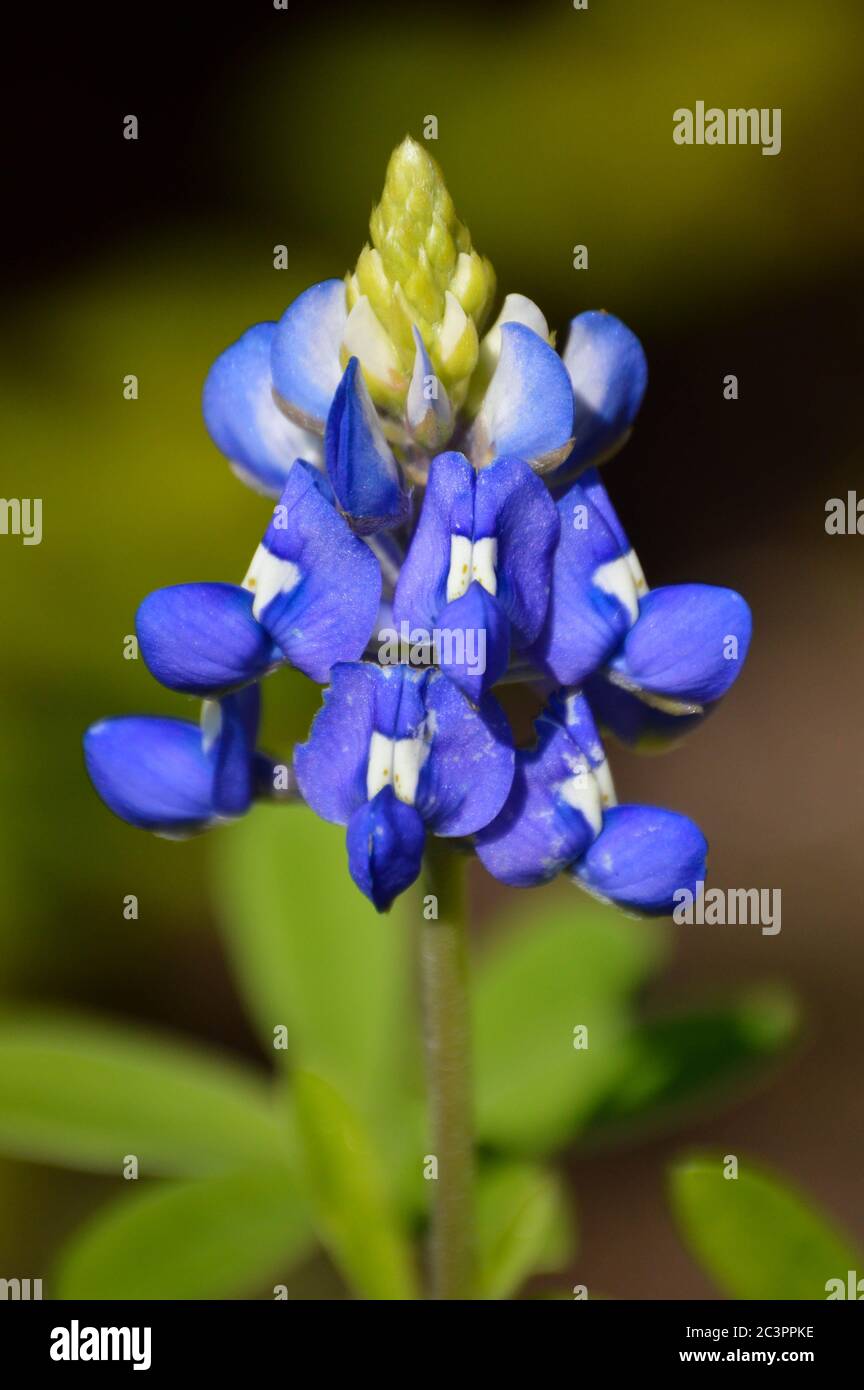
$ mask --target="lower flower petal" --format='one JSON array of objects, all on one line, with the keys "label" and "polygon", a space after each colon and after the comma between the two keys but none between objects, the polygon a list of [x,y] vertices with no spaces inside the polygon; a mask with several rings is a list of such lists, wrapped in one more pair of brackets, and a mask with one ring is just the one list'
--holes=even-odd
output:
[{"label": "lower flower petal", "polygon": [[195,724],[177,719],[135,716],[107,719],[90,727],[84,738],[84,753],[88,774],[99,796],[116,815],[135,826],[165,833],[188,833],[205,828],[214,819],[213,782],[213,762],[204,750],[201,731]]},{"label": "lower flower petal", "polygon": [[253,596],[236,585],[221,583],[195,583],[172,586],[154,591],[140,605],[136,618],[136,630],[142,656],[150,672],[166,687],[186,693],[209,696],[255,681],[283,660],[281,651],[266,630],[253,618]]},{"label": "lower flower petal", "polygon": [[684,584],[653,589],[641,600],[639,616],[610,667],[611,678],[626,688],[644,691],[654,696],[702,706],[719,699],[738,677],[748,652],[753,622],[747,602],[732,589],[699,584]]},{"label": "lower flower petal", "polygon": [[684,888],[696,895],[696,885],[705,880],[707,843],[699,827],[686,816],[660,808],[638,805],[621,805],[606,811],[601,832],[574,867],[574,878],[594,895],[624,908],[647,915],[668,915],[673,911],[675,893]]},{"label": "lower flower petal", "polygon": [[585,692],[598,721],[606,733],[610,733],[622,744],[639,753],[651,754],[666,751],[674,747],[690,732],[703,723],[714,706],[708,706],[695,713],[673,713],[649,704],[635,692],[629,691],[607,680],[604,675],[600,674],[586,681]]},{"label": "lower flower petal", "polygon": [[475,581],[462,596],[444,606],[436,623],[436,646],[439,666],[468,698],[476,703],[506,671],[510,648],[510,624],[497,599]]},{"label": "lower flower petal", "polygon": [[384,787],[372,800],[361,805],[349,820],[346,838],[351,876],[359,888],[373,903],[379,912],[388,910],[395,898],[415,881],[420,871],[425,840],[425,830],[421,816],[415,808],[399,800],[390,787]]},{"label": "lower flower petal", "polygon": [[432,832],[447,837],[470,835],[486,825],[498,814],[506,799],[512,783],[515,757],[507,718],[493,697],[487,696],[474,706],[440,671],[429,674],[424,695],[428,729],[431,736],[430,753],[420,772],[415,802]]}]

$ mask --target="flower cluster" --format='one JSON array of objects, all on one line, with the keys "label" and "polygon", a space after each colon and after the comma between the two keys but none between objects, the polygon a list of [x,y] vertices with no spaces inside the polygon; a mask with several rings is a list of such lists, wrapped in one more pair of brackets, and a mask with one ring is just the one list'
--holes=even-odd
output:
[{"label": "flower cluster", "polygon": [[[104,720],[84,737],[88,772],[101,797],[119,817],[160,834],[185,835],[243,814],[257,796],[299,796],[323,818],[346,825],[349,869],[359,888],[383,911],[419,875],[426,834],[452,838],[475,851],[491,874],[510,885],[536,885],[565,871],[592,894],[651,915],[670,911],[673,894],[704,879],[706,844],[699,828],[683,815],[643,805],[617,805],[598,725],[633,747],[671,741],[704,718],[736,678],[748,649],[751,621],[745,600],[731,590],[693,583],[650,590],[597,470],[625,442],[645,392],[645,355],[634,333],[608,312],[586,312],[573,319],[560,357],[541,309],[524,296],[509,293],[493,326],[482,332],[495,292],[494,274],[457,218],[438,167],[423,147],[407,139],[392,156],[382,197],[354,273],[310,287],[276,321],[254,325],[216,360],[204,385],[204,417],[211,436],[242,480],[278,500],[243,582],[182,584],[151,593],[136,615],[140,650],[150,671],[165,687],[203,698],[202,723],[139,717]],[[306,743],[295,749],[291,771],[256,750],[261,681],[287,664],[328,688]],[[516,682],[530,684],[544,702],[533,747],[516,749],[493,687]]]}]

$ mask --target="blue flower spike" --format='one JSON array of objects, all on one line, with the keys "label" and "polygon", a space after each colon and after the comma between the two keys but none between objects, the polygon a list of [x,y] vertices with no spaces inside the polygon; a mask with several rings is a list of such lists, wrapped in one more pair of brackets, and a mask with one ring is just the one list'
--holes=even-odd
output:
[{"label": "blue flower spike", "polygon": [[[190,834],[244,814],[256,798],[303,799],[320,817],[345,826],[349,874],[381,912],[419,875],[428,834],[457,840],[504,883],[531,887],[566,873],[588,892],[638,914],[668,913],[675,892],[704,879],[707,847],[700,830],[685,816],[645,805],[618,806],[600,731],[642,752],[666,747],[703,722],[734,683],[748,654],[753,624],[745,599],[729,588],[688,582],[651,590],[598,469],[627,442],[646,390],[648,365],[640,341],[618,317],[591,309],[572,318],[561,355],[542,309],[521,292],[505,293],[495,316],[495,270],[474,245],[426,145],[407,138],[394,153],[355,268],[305,289],[276,320],[254,324],[216,359],[203,386],[203,412],[209,434],[244,483],[278,500],[242,583],[181,583],[158,589],[142,600],[136,620],[140,651],[152,675],[169,689],[203,699],[202,723],[138,716],[102,721],[84,737],[88,773],[107,806],[131,823],[168,836]],[[290,770],[256,750],[260,682],[289,665],[327,689],[307,740],[293,751]],[[517,683],[539,686],[546,698],[532,746],[516,749],[492,687]]]},{"label": "blue flower spike", "polygon": [[295,771],[302,796],[323,819],[346,825],[350,872],[358,886],[381,912],[418,877],[426,831],[445,837],[466,837],[494,818],[506,799],[513,775],[514,755],[507,720],[491,696],[473,707],[440,671],[356,663],[337,665],[307,742],[295,750]]}]

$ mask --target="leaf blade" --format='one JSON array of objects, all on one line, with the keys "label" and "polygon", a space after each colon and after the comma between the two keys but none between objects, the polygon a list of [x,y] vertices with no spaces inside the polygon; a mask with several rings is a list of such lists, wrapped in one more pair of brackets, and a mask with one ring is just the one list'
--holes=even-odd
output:
[{"label": "leaf blade", "polygon": [[34,1011],[0,1018],[0,1148],[8,1154],[36,1161],[119,1174],[126,1154],[137,1156],[143,1174],[179,1176],[215,1173],[252,1164],[285,1160],[288,1152],[287,1127],[275,1104],[269,1082],[252,1070],[187,1043],[149,1031],[68,1015]]},{"label": "leaf blade", "polygon": [[848,1269],[862,1269],[862,1256],[824,1213],[791,1185],[755,1165],[742,1163],[737,1178],[725,1178],[723,1158],[702,1154],[674,1164],[669,1175],[670,1200],[679,1230],[693,1256],[723,1290],[738,1299],[810,1300],[825,1299],[827,1280],[846,1277]]},{"label": "leaf blade", "polygon": [[347,868],[343,831],[318,819],[305,807],[260,807],[233,829],[230,842],[216,864],[223,935],[264,1045],[273,1050],[273,1028],[282,1023],[287,1029],[288,1049],[275,1051],[276,1058],[328,1078],[381,1134],[397,1127],[404,1096],[415,1084],[419,1067],[408,1006],[410,991],[408,905],[402,900],[386,917],[379,916],[351,881]]},{"label": "leaf blade", "polygon": [[389,1198],[379,1156],[360,1116],[329,1082],[308,1072],[297,1072],[294,1083],[294,1103],[306,1190],[315,1213],[319,1235],[345,1277],[363,1297],[386,1300],[401,1300],[417,1298],[416,1274],[406,1233]]},{"label": "leaf blade", "polygon": [[241,1295],[275,1273],[285,1275],[312,1246],[312,1227],[289,1169],[281,1167],[229,1174],[197,1181],[169,1182],[120,1197],[105,1208],[68,1242],[60,1258],[56,1277],[57,1297],[64,1299],[218,1299]]},{"label": "leaf blade", "polygon": [[504,1162],[481,1168],[477,1185],[477,1292],[482,1299],[506,1300],[533,1274],[555,1272],[573,1256],[575,1245],[573,1224],[564,1188],[557,1174],[538,1165]]},{"label": "leaf blade", "polygon": [[[559,903],[506,931],[478,967],[474,1006],[474,1063],[477,1092],[477,1128],[480,1141],[503,1151],[528,1155],[547,1153],[576,1134],[621,1065],[621,1044],[629,1030],[629,996],[659,958],[660,940],[648,924],[634,924],[615,911],[573,898],[573,907],[563,910]],[[587,1028],[587,1048],[574,1047],[576,1027]]]}]

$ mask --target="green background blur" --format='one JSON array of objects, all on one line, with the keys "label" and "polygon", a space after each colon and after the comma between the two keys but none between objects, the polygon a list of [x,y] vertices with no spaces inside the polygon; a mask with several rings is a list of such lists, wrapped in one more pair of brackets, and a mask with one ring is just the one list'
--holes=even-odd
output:
[{"label": "green background blur", "polygon": [[[573,313],[602,306],[624,317],[645,343],[652,379],[635,437],[606,478],[652,583],[696,579],[739,587],[755,609],[754,651],[739,688],[695,740],[665,760],[614,759],[619,796],[671,805],[696,817],[711,841],[714,884],[782,888],[783,932],[765,938],[756,927],[682,928],[659,995],[671,1002],[720,983],[780,979],[795,984],[807,1015],[805,1042],[768,1089],[675,1136],[572,1165],[584,1212],[580,1277],[619,1297],[716,1297],[678,1244],[662,1199],[662,1164],[683,1139],[756,1152],[779,1165],[864,1239],[860,1076],[863,946],[860,884],[864,537],[826,537],[824,501],[864,484],[860,432],[863,8],[854,0],[592,0],[584,13],[567,3],[409,6],[245,6],[198,6],[115,15],[107,31],[51,33],[13,79],[16,211],[7,219],[2,364],[2,495],[44,498],[42,545],[0,536],[3,659],[0,690],[0,990],[4,1001],[61,1001],[160,1024],[259,1055],[220,948],[210,871],[222,834],[178,846],[148,837],[113,820],[85,781],[79,746],[84,726],[109,712],[190,713],[122,652],[140,597],[163,583],[241,577],[269,508],[234,479],[202,427],[199,391],[211,360],[251,322],[277,317],[301,288],[353,265],[392,145],[438,117],[437,156],[476,246],[494,261],[501,293],[517,290],[538,301],[561,337]],[[117,1183],[6,1161],[0,1164],[0,1273],[41,1268],[67,1232]],[[680,148],[672,142],[672,111],[704,99],[706,105],[782,107],[782,154],[768,159],[754,147]],[[278,751],[303,734],[319,694],[298,676],[267,686],[266,744]],[[478,869],[472,882],[480,924],[503,894]],[[723,401],[723,376],[739,375],[740,400]],[[139,141],[121,139],[125,114],[139,116]],[[588,245],[590,270],[572,269],[574,244]],[[122,918],[127,893],[139,895],[140,920]],[[289,270],[273,269],[273,246],[288,245]],[[126,374],[139,376],[139,400],[123,400]],[[529,928],[532,898],[516,897]]]}]

